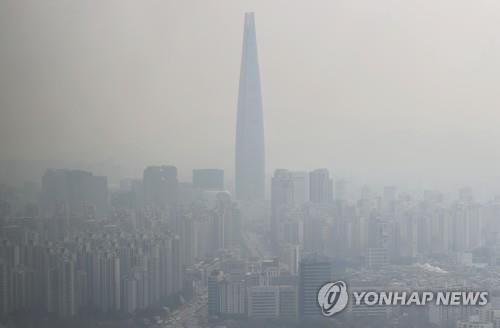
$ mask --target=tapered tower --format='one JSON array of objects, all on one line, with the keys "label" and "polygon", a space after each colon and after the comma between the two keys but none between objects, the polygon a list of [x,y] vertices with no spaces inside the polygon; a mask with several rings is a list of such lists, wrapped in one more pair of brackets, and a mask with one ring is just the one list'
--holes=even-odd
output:
[{"label": "tapered tower", "polygon": [[254,13],[246,13],[245,16],[243,42],[238,101],[235,156],[235,180],[236,198],[239,200],[264,200],[265,194],[265,153],[263,119],[262,103],[258,57],[254,17]]}]

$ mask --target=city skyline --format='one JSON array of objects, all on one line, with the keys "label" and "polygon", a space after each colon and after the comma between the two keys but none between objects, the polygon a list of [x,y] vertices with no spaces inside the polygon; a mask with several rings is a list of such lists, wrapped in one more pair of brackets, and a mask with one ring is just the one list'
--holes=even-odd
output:
[{"label": "city skyline", "polygon": [[[228,182],[234,175],[234,137],[241,48],[241,17],[246,10],[258,12],[260,58],[266,113],[266,163],[268,179],[276,168],[293,166],[294,170],[328,167],[335,175],[354,177],[359,180],[452,189],[460,185],[474,185],[497,192],[499,158],[493,149],[497,149],[497,98],[493,89],[479,86],[496,79],[498,46],[494,32],[497,24],[495,5],[482,1],[476,6],[466,2],[430,1],[395,5],[385,2],[376,5],[362,0],[347,4],[321,0],[314,8],[305,3],[253,2],[223,1],[220,6],[208,3],[198,4],[195,11],[192,2],[159,4],[146,6],[127,1],[117,10],[106,4],[96,4],[101,10],[99,15],[77,2],[66,7],[59,1],[51,9],[35,2],[13,4],[1,3],[5,26],[0,37],[7,50],[0,59],[3,72],[1,138],[2,160],[59,160],[96,162],[111,161],[121,166],[124,176],[139,176],[148,164],[176,164],[183,179],[196,167],[218,167],[225,170]],[[23,22],[32,22],[35,33],[30,38]],[[72,24],[67,23],[66,8],[73,14]],[[43,50],[40,44],[51,44],[50,50]],[[7,178],[14,176],[9,172],[1,175]],[[208,121],[223,127],[216,129]],[[454,7],[453,15],[445,15]],[[425,24],[420,17],[429,17]]]},{"label": "city skyline", "polygon": [[500,152],[496,84],[500,44],[492,32],[500,28],[500,6],[488,0],[479,0],[472,5],[465,0],[421,0],[417,2],[318,0],[313,6],[305,1],[132,1],[9,1],[0,4],[0,112],[0,328],[200,328],[219,327],[242,328],[364,327],[377,328],[500,328]]}]

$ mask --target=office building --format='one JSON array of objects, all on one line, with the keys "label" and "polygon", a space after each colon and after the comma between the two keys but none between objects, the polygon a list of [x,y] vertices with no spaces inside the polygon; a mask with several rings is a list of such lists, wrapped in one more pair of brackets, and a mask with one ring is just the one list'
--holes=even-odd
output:
[{"label": "office building", "polygon": [[284,169],[277,169],[275,172],[271,182],[271,224],[270,224],[272,240],[275,250],[281,238],[280,233],[280,225],[288,211],[294,205],[294,182],[289,171]]},{"label": "office building", "polygon": [[247,292],[248,294],[248,316],[252,318],[258,319],[262,319],[279,318],[279,286],[256,286],[254,287],[249,287]]},{"label": "office building", "polygon": [[316,256],[309,256],[302,259],[300,263],[299,276],[299,314],[302,320],[311,317],[317,317],[321,316],[321,311],[317,304],[317,294],[322,285],[332,280],[331,273],[331,264],[329,260],[325,258]]},{"label": "office building", "polygon": [[177,175],[177,168],[173,166],[150,166],[145,169],[143,176],[144,200],[145,205],[149,206],[153,206],[160,209],[172,208],[178,202],[179,186]]},{"label": "office building", "polygon": [[310,201],[314,203],[327,204],[333,201],[333,182],[330,177],[328,169],[322,168],[310,172],[309,177],[310,197]]},{"label": "office building", "polygon": [[214,190],[219,191],[224,190],[224,171],[221,169],[195,169],[192,173],[192,177],[193,187],[202,189],[203,190]]}]

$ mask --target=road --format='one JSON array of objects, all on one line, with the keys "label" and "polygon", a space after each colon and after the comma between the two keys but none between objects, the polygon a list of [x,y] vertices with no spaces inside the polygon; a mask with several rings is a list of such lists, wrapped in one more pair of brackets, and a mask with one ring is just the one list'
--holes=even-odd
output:
[{"label": "road", "polygon": [[167,328],[200,328],[207,327],[202,323],[206,322],[208,316],[207,309],[207,300],[208,296],[206,292],[198,296],[189,302],[185,304],[179,309],[173,312],[169,317],[163,324],[162,327]]}]

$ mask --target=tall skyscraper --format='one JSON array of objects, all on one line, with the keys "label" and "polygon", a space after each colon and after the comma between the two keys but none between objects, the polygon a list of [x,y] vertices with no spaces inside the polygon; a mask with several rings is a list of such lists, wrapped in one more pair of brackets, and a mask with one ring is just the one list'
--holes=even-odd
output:
[{"label": "tall skyscraper", "polygon": [[143,174],[144,196],[144,201],[146,205],[152,205],[162,209],[170,207],[176,203],[178,199],[179,188],[177,176],[177,168],[173,166],[150,166],[145,169]]},{"label": "tall skyscraper", "polygon": [[240,227],[239,212],[232,200],[230,194],[226,192],[219,192],[216,197],[216,202],[211,219],[211,250],[215,252],[221,249],[229,249],[238,245],[240,238]]},{"label": "tall skyscraper", "polygon": [[265,161],[264,138],[262,104],[257,47],[254,18],[254,13],[246,13],[245,18],[242,56],[240,76],[238,104],[236,136],[235,161],[235,176],[236,198],[239,200],[263,200],[265,196]]},{"label": "tall skyscraper", "polygon": [[294,182],[291,174],[288,170],[282,169],[277,169],[271,181],[271,224],[270,224],[273,247],[277,248],[280,238],[279,229],[280,231],[280,223],[286,215],[288,210],[293,207],[294,197]]},{"label": "tall skyscraper", "polygon": [[290,172],[292,177],[293,182],[294,198],[294,205],[300,206],[309,201],[309,174],[305,171],[294,171]]},{"label": "tall skyscraper", "polygon": [[312,171],[309,176],[310,190],[310,201],[314,203],[319,203],[324,204],[328,203],[332,201],[333,187],[333,183],[330,177],[328,169],[323,168]]}]

